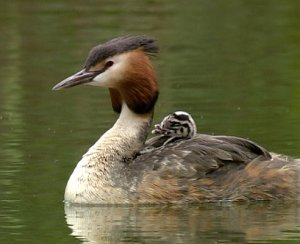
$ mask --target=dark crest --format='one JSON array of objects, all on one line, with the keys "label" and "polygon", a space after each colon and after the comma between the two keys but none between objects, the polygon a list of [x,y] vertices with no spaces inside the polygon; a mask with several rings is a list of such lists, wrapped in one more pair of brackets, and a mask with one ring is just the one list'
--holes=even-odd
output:
[{"label": "dark crest", "polygon": [[93,48],[90,52],[86,61],[85,66],[87,69],[92,66],[111,56],[140,48],[145,52],[149,54],[154,54],[158,52],[159,48],[154,39],[149,37],[143,36],[126,36],[124,37],[118,37],[111,40],[103,44],[97,46]]}]

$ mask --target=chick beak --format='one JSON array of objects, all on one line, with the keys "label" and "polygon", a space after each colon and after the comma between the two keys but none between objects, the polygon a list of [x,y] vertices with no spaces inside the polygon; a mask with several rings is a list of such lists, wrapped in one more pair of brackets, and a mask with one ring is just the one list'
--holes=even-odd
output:
[{"label": "chick beak", "polygon": [[88,83],[92,81],[94,77],[103,72],[103,70],[92,71],[88,71],[84,69],[67,78],[55,85],[52,89],[53,90],[59,90],[64,88],[68,88],[79,85]]}]

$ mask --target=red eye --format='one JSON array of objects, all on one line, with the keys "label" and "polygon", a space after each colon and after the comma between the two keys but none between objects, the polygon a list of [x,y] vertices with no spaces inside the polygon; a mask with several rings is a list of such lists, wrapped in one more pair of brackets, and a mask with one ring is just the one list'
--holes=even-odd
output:
[{"label": "red eye", "polygon": [[105,70],[106,69],[112,66],[114,63],[113,61],[107,61],[105,64],[104,68],[105,66]]}]

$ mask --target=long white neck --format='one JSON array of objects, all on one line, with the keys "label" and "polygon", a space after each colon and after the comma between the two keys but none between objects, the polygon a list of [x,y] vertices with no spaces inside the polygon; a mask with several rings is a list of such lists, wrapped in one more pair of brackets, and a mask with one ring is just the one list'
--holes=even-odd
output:
[{"label": "long white neck", "polygon": [[[118,198],[125,198],[123,191],[116,186],[118,179],[122,178],[122,172],[128,163],[130,163],[137,152],[140,151],[143,146],[146,139],[152,118],[152,113],[145,115],[136,114],[129,109],[126,104],[123,104],[121,113],[118,119],[112,128],[105,133],[100,138],[88,151],[77,165],[68,182],[65,193],[65,200],[67,201],[81,203],[99,203],[103,202],[107,203],[111,202],[112,203],[118,201]],[[107,199],[108,191],[114,199]]]},{"label": "long white neck", "polygon": [[[124,104],[120,115],[118,119],[112,128],[103,134],[100,138],[88,151],[83,157],[89,157],[96,154],[98,157],[101,154],[105,154],[106,157],[109,157],[108,150],[111,150],[110,153],[116,160],[108,162],[102,162],[105,163],[112,164],[118,163],[117,161],[125,157],[131,157],[142,148],[146,139],[148,131],[151,121],[151,116],[145,116],[136,114],[129,109],[126,104]],[[120,155],[114,155],[117,151]]]}]

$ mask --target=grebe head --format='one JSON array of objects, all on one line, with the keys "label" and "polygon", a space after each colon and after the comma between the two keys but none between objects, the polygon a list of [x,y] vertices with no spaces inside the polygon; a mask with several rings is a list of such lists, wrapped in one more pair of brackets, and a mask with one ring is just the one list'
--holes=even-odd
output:
[{"label": "grebe head", "polygon": [[151,132],[154,134],[161,134],[172,137],[183,138],[192,138],[197,132],[197,128],[195,123],[191,115],[190,114],[183,111],[177,111],[165,117],[164,118],[161,123],[155,125],[155,129]]},{"label": "grebe head", "polygon": [[136,113],[149,113],[153,108],[158,96],[158,87],[155,73],[149,59],[149,56],[158,52],[158,47],[153,39],[145,36],[128,36],[116,38],[95,47],[91,50],[86,60],[84,68],[80,71],[62,81],[53,87],[53,90],[58,90],[63,88],[67,88],[83,84],[87,84],[96,86],[109,88],[113,108],[118,114],[121,110],[124,101],[130,109]]}]

